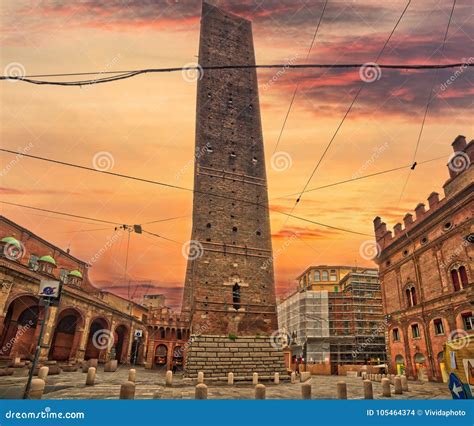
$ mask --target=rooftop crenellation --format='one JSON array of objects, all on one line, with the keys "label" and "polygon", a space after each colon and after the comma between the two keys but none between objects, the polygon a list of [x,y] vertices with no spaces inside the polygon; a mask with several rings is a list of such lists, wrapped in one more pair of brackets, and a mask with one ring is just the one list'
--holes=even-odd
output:
[{"label": "rooftop crenellation", "polygon": [[472,182],[467,174],[472,172],[474,160],[474,139],[467,143],[465,137],[460,134],[451,145],[453,150],[447,165],[450,177],[443,186],[445,194],[444,198],[440,200],[440,194],[436,192],[432,192],[427,198],[428,206],[428,210],[425,203],[420,202],[414,209],[415,216],[408,211],[403,218],[403,225],[399,222],[393,228],[393,232],[387,229],[387,224],[378,216],[373,220],[376,241],[382,249],[389,245],[429,217],[436,211],[440,209],[449,199]]}]

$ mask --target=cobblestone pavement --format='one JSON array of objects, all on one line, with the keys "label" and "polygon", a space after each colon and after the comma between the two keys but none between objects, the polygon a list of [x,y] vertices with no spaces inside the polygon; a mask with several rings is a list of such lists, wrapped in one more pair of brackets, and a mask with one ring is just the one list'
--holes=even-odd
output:
[{"label": "cobblestone pavement", "polygon": [[[104,372],[102,366],[98,368],[95,386],[85,386],[86,374],[80,371],[74,372],[64,372],[58,375],[48,377],[45,392],[43,399],[117,399],[119,395],[120,385],[128,379],[128,367],[121,367],[114,373]],[[137,369],[136,384],[136,399],[194,399],[194,386],[183,382],[182,374],[176,374],[173,383],[173,387],[165,387],[165,371]],[[325,376],[312,376],[312,399],[336,399],[336,382],[343,380],[347,383],[348,399],[363,399],[363,384],[361,378],[351,377]],[[440,383],[425,383],[409,381],[409,391],[401,395],[392,395],[392,399],[452,399],[446,384]],[[209,399],[254,399],[254,387],[250,384],[237,384],[233,386],[209,384],[208,395]],[[298,381],[295,385],[286,381],[279,384],[267,383],[266,395],[267,399],[299,399],[301,395],[301,385]],[[27,380],[26,376],[0,376],[0,398],[5,399],[21,398],[22,391]],[[373,381],[374,399],[388,399],[381,396],[381,384]]]}]

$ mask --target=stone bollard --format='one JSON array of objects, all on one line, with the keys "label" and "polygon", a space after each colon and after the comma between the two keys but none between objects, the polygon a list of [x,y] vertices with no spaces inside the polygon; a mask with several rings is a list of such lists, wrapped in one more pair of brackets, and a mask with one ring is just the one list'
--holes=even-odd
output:
[{"label": "stone bollard", "polygon": [[98,359],[89,359],[88,361],[88,365],[89,367],[93,367],[97,369],[98,365]]},{"label": "stone bollard", "polygon": [[38,378],[44,380],[46,380],[49,371],[49,367],[45,366],[44,366],[40,368],[38,372]]},{"label": "stone bollard", "polygon": [[309,372],[301,372],[300,375],[300,382],[303,382],[301,383],[308,381],[311,377],[311,373]]},{"label": "stone bollard", "polygon": [[172,386],[173,378],[173,372],[170,370],[169,369],[166,373],[165,385],[168,387],[170,387]]},{"label": "stone bollard", "polygon": [[390,384],[393,385],[394,385],[394,377],[396,377],[392,374],[391,373],[389,378],[390,380]]},{"label": "stone bollard", "polygon": [[364,391],[364,399],[373,399],[373,389],[372,382],[369,380],[365,380],[363,381]]},{"label": "stone bollard", "polygon": [[345,382],[341,381],[337,383],[337,399],[347,399],[347,387]]},{"label": "stone bollard", "polygon": [[135,369],[131,369],[130,368],[129,373],[128,381],[135,383],[136,379],[136,371]]},{"label": "stone bollard", "polygon": [[257,385],[258,383],[258,373],[254,372],[252,376],[252,383],[253,385]]},{"label": "stone bollard", "polygon": [[388,378],[384,378],[381,383],[382,385],[382,395],[385,397],[391,397],[390,381]]},{"label": "stone bollard", "polygon": [[86,381],[86,385],[88,386],[92,386],[95,384],[96,372],[96,368],[94,367],[89,367],[88,369]]},{"label": "stone bollard", "polygon": [[231,372],[228,373],[228,377],[227,381],[228,385],[233,385],[234,383],[234,374]]},{"label": "stone bollard", "polygon": [[407,392],[409,391],[408,382],[407,377],[404,375],[401,376],[402,391]]},{"label": "stone bollard", "polygon": [[274,373],[274,382],[275,384],[279,384],[280,382],[280,377],[279,373]]},{"label": "stone bollard", "polygon": [[295,384],[296,382],[296,374],[297,373],[293,372],[291,374],[291,384]]},{"label": "stone bollard", "polygon": [[255,387],[255,399],[262,400],[266,398],[266,389],[265,385],[261,384],[257,384]]},{"label": "stone bollard", "polygon": [[127,400],[131,400],[135,399],[135,383],[131,381],[127,381],[121,385],[119,399]]},{"label": "stone bollard", "polygon": [[197,383],[199,384],[203,384],[204,382],[204,372],[200,372],[202,371],[198,372],[197,379]]},{"label": "stone bollard", "polygon": [[400,376],[396,376],[394,379],[394,394],[403,394],[401,377]]},{"label": "stone bollard", "polygon": [[312,388],[310,383],[303,383],[301,386],[302,399],[305,400],[310,400],[311,398],[311,396]]},{"label": "stone bollard", "polygon": [[45,382],[43,379],[35,378],[37,379],[32,379],[30,389],[28,395],[28,399],[42,399],[43,394],[45,386]]},{"label": "stone bollard", "polygon": [[107,362],[106,362],[104,366],[104,372],[115,372],[117,369],[118,365],[118,361],[116,360],[111,360]]},{"label": "stone bollard", "polygon": [[207,399],[208,395],[208,390],[207,385],[204,384],[204,383],[200,383],[196,385],[195,390],[195,399],[200,400],[202,400]]}]

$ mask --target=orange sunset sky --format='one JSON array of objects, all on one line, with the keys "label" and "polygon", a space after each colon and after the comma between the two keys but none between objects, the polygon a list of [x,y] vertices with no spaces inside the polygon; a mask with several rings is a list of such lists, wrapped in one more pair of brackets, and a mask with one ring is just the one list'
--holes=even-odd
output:
[{"label": "orange sunset sky", "polygon": [[[434,80],[434,93],[416,157],[417,163],[441,156],[437,161],[419,165],[411,174],[400,201],[408,169],[304,194],[293,214],[368,235],[349,234],[271,213],[277,291],[280,296],[293,286],[295,277],[311,264],[339,264],[376,265],[359,254],[361,243],[373,239],[372,219],[379,214],[391,227],[435,190],[442,194],[452,142],[459,133],[471,140],[474,134],[472,112],[474,75],[471,69],[412,72],[383,69],[379,80],[367,83],[308,187],[312,188],[395,167],[411,164],[426,104]],[[149,74],[114,83],[83,87],[36,86],[21,82],[1,81],[0,135],[2,147],[92,167],[98,153],[107,152],[113,171],[192,188],[193,174],[196,83],[179,73]],[[197,62],[201,1],[155,0],[1,0],[0,56],[3,73],[37,74],[123,70],[183,66]],[[128,267],[125,272],[127,236],[119,237],[91,268],[89,274],[94,285],[126,296],[129,279],[137,299],[144,294],[165,293],[171,306],[179,307],[186,263],[181,247],[191,236],[192,193],[89,172],[24,158],[9,167],[15,156],[0,152],[0,197],[5,201],[128,224],[142,224],[145,229],[176,241],[172,242],[147,235],[131,234]],[[279,211],[290,212],[297,194],[303,187],[362,82],[358,70],[311,70],[279,70],[259,70],[260,100],[265,146],[270,205]],[[472,0],[457,0],[444,50],[440,52],[452,5],[452,1],[415,0],[411,4],[378,63],[421,64],[472,61],[474,32]],[[309,61],[323,63],[373,62],[408,1],[329,0]],[[324,1],[248,0],[210,2],[252,20],[257,63],[304,63]],[[0,213],[87,262],[114,236],[114,226],[2,205]],[[289,165],[281,171],[270,162],[296,83],[300,87],[277,150],[284,153]],[[182,218],[163,222],[147,223],[178,216]]]}]

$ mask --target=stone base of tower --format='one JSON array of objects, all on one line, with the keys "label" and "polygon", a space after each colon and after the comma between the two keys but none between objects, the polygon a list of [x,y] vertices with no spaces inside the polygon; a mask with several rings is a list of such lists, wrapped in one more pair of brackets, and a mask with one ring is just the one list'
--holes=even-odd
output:
[{"label": "stone base of tower", "polygon": [[184,373],[185,378],[195,379],[200,371],[204,372],[205,381],[225,381],[229,372],[233,372],[235,381],[251,381],[253,373],[258,372],[260,381],[273,380],[275,372],[279,373],[281,381],[288,377],[285,366],[283,352],[273,346],[270,337],[253,337],[249,336],[238,337],[233,341],[227,336],[208,335],[210,336],[192,336],[187,352]]}]

